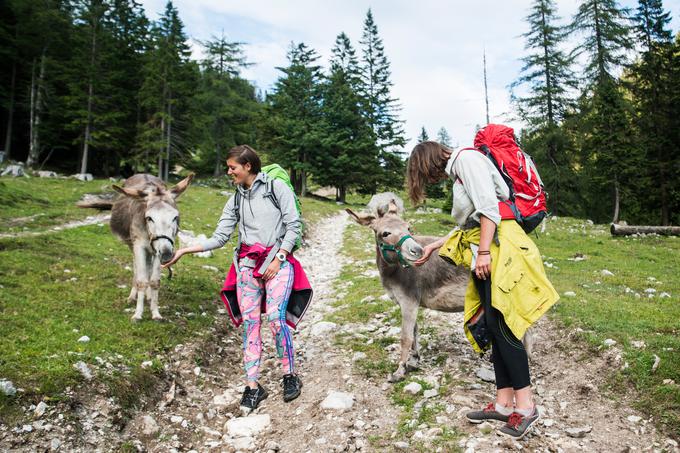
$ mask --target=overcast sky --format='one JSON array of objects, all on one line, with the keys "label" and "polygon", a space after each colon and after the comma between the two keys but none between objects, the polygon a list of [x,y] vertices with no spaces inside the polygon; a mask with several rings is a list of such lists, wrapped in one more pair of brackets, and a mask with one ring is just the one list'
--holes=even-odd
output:
[{"label": "overcast sky", "polygon": [[[195,58],[201,57],[197,41],[220,35],[223,30],[227,40],[244,42],[246,56],[254,65],[242,74],[261,90],[268,91],[280,74],[275,67],[286,66],[286,54],[291,42],[303,42],[318,52],[322,65],[327,66],[336,36],[342,31],[349,35],[358,56],[363,25],[367,10],[371,8],[391,66],[394,97],[399,99],[402,109],[401,115],[409,141],[405,151],[410,151],[423,125],[433,139],[440,127],[445,127],[453,138],[453,144],[468,145],[472,140],[476,124],[485,124],[485,114],[482,55],[486,51],[490,122],[504,122],[517,128],[521,125],[513,120],[508,87],[518,76],[521,66],[520,58],[525,55],[524,42],[520,35],[528,30],[524,19],[532,2],[528,0],[438,0],[393,0],[371,1],[345,0],[239,0],[174,0],[193,44]],[[564,23],[572,17],[580,2],[576,0],[556,0],[558,11]],[[664,7],[673,17],[671,28],[675,34],[680,28],[680,0],[664,0]],[[166,0],[141,0],[149,19],[156,20],[164,8]],[[622,6],[636,7],[636,0],[619,0]]]}]

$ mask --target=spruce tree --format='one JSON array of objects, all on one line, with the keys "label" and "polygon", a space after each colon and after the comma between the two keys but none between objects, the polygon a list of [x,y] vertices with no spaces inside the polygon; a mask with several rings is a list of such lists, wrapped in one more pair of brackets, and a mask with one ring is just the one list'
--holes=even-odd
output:
[{"label": "spruce tree", "polygon": [[418,143],[424,142],[429,140],[429,136],[424,126],[422,126],[421,129],[420,134],[419,134],[417,139]]},{"label": "spruce tree", "polygon": [[[573,104],[571,97],[578,84],[571,71],[572,59],[562,49],[566,36],[565,28],[556,24],[558,18],[553,0],[534,0],[530,13],[525,19],[529,26],[529,31],[523,34],[525,41],[525,49],[530,53],[522,59],[523,65],[520,76],[512,85],[513,94],[512,98],[521,119],[529,126],[523,138],[524,150],[531,153],[541,171],[543,181],[549,194],[549,208],[555,214],[569,213],[569,206],[573,204],[578,191],[575,182],[575,175],[572,170],[573,164],[568,153],[567,140],[563,130],[559,128],[565,114]],[[526,87],[527,93],[523,96],[518,96],[513,93],[517,87]]]},{"label": "spruce tree", "polygon": [[[586,87],[582,97],[581,157],[582,175],[588,182],[589,211],[597,221],[605,221],[607,211],[612,212],[611,220],[618,223],[622,202],[626,216],[634,211],[633,185],[637,184],[636,171],[641,162],[635,138],[631,133],[631,114],[627,100],[622,95],[615,73],[626,61],[626,52],[631,48],[630,29],[628,25],[628,10],[619,7],[615,0],[583,0],[570,26],[571,31],[586,36],[574,53],[588,56],[584,72]],[[612,194],[612,204],[603,203],[603,192]]]},{"label": "spruce tree", "polygon": [[354,49],[345,33],[341,33],[337,38],[332,53],[330,73],[324,85],[323,97],[321,143],[324,151],[317,155],[314,164],[315,180],[324,185],[331,185],[337,188],[337,201],[345,202],[347,191],[354,188],[366,193],[374,193],[378,184],[381,171],[378,158],[379,151],[376,145],[371,127],[362,111],[361,82],[361,75]]},{"label": "spruce tree", "polygon": [[382,170],[381,175],[383,177],[381,183],[386,187],[398,187],[402,185],[403,181],[404,161],[402,157],[405,140],[402,121],[398,119],[400,108],[397,99],[393,98],[391,94],[392,87],[390,66],[385,53],[383,42],[379,34],[370,8],[366,14],[361,42],[362,46],[361,70],[362,80],[362,95],[365,106],[365,114],[373,132],[379,151],[379,158]]},{"label": "spruce tree", "polygon": [[676,172],[668,171],[680,162],[678,149],[680,145],[669,132],[680,125],[674,114],[673,77],[673,44],[671,32],[666,28],[671,19],[669,13],[665,12],[661,0],[639,0],[639,5],[633,17],[635,31],[643,49],[639,59],[632,65],[626,79],[626,86],[632,94],[637,113],[635,117],[642,150],[646,152],[645,175],[651,183],[641,187],[645,192],[645,206],[650,211],[657,211],[659,216],[648,220],[666,225],[670,223],[671,188],[677,181]]},{"label": "spruce tree", "polygon": [[277,69],[283,73],[276,83],[273,92],[268,96],[262,130],[264,143],[272,159],[290,171],[291,180],[297,193],[304,196],[307,190],[307,175],[314,170],[314,163],[321,149],[322,91],[322,83],[323,75],[318,61],[319,57],[315,50],[302,43],[292,43],[287,55],[288,66]]}]

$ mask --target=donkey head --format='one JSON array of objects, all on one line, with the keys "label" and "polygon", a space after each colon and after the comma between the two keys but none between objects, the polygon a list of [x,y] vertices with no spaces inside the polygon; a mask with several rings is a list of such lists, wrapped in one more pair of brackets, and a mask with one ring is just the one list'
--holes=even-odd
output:
[{"label": "donkey head", "polygon": [[399,263],[403,266],[409,266],[423,255],[423,249],[415,240],[411,235],[409,224],[398,215],[398,206],[392,199],[387,206],[378,207],[376,215],[361,215],[356,213],[350,209],[345,210],[359,224],[370,227],[375,233],[375,237],[376,243],[380,250],[380,254],[383,260],[389,264],[395,264]]},{"label": "donkey head", "polygon": [[149,185],[142,189],[121,187],[114,185],[113,188],[124,195],[144,203],[144,221],[150,245],[156,254],[160,255],[162,264],[169,261],[174,253],[174,241],[179,229],[179,212],[175,201],[188,187],[194,177],[193,173],[168,190],[160,184]]}]

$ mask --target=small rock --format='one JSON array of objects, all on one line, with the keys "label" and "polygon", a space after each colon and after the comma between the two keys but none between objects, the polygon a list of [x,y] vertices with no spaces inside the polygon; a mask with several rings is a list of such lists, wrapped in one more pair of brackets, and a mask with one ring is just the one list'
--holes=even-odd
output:
[{"label": "small rock", "polygon": [[576,293],[572,291],[567,291],[562,294],[566,297],[575,297],[576,295]]},{"label": "small rock", "polygon": [[201,368],[199,367],[195,367],[193,371],[194,375],[196,376],[200,376],[201,372]]},{"label": "small rock", "polygon": [[489,434],[495,430],[495,428],[491,423],[487,422],[483,422],[477,426],[480,432],[484,434]]},{"label": "small rock", "polygon": [[152,436],[156,435],[159,431],[159,427],[157,423],[153,417],[147,415],[142,418],[142,433],[148,436]]},{"label": "small rock", "polygon": [[237,451],[241,450],[245,450],[247,451],[255,449],[255,444],[253,438],[249,436],[242,437],[238,437],[230,442]]},{"label": "small rock", "polygon": [[356,352],[353,354],[352,361],[354,362],[368,358],[367,357],[367,356],[364,352],[358,351],[360,352]]},{"label": "small rock", "polygon": [[225,432],[226,430],[231,437],[246,437],[255,435],[263,431],[269,427],[271,423],[271,418],[269,414],[258,414],[256,415],[251,415],[247,417],[241,417],[228,420],[225,424]]},{"label": "small rock", "polygon": [[486,382],[495,382],[495,375],[494,371],[488,368],[484,367],[481,367],[477,370],[476,375],[477,377]]},{"label": "small rock", "polygon": [[177,415],[173,415],[172,417],[171,415],[170,421],[175,424],[178,424],[180,423],[185,419],[181,416]]},{"label": "small rock", "polygon": [[404,392],[414,395],[418,394],[422,389],[422,385],[416,382],[412,382],[403,387]]},{"label": "small rock", "polygon": [[592,431],[592,427],[588,426],[583,426],[585,427],[566,428],[565,431],[569,437],[576,438],[584,438],[586,434]]},{"label": "small rock", "polygon": [[641,419],[642,421],[642,417],[634,415],[631,415],[627,417],[627,420],[632,423],[638,423]]},{"label": "small rock", "polygon": [[53,438],[50,443],[50,449],[54,451],[58,450],[61,446],[62,445],[62,441],[61,440],[57,438]]},{"label": "small rock", "polygon": [[401,329],[402,328],[394,326],[396,327],[391,327],[386,331],[385,336],[388,337],[399,337],[401,334]]},{"label": "small rock", "polygon": [[311,326],[310,335],[316,337],[324,335],[333,331],[337,328],[337,324],[331,322],[321,321]]},{"label": "small rock", "polygon": [[22,426],[22,432],[32,432],[33,430],[33,426],[29,424],[26,424]]},{"label": "small rock", "polygon": [[280,450],[280,448],[279,444],[272,440],[269,440],[271,441],[266,442],[265,447],[264,445],[265,450],[270,450],[276,452]]},{"label": "small rock", "polygon": [[45,402],[41,401],[37,406],[34,412],[34,415],[38,418],[42,416],[45,412],[48,406],[47,405]]},{"label": "small rock", "polygon": [[392,445],[394,445],[395,449],[400,450],[408,450],[409,448],[409,443],[401,441],[397,442],[396,442]]},{"label": "small rock", "polygon": [[80,343],[86,343],[90,341],[90,338],[87,336],[81,336],[77,341]]},{"label": "small rock", "polygon": [[430,398],[435,397],[438,395],[438,391],[435,389],[429,389],[431,390],[426,390],[423,394],[424,397],[426,398]]},{"label": "small rock", "polygon": [[145,361],[141,363],[141,368],[147,368],[152,366],[153,364],[153,362],[151,361]]},{"label": "small rock", "polygon": [[617,344],[617,343],[615,340],[611,339],[606,339],[603,341],[603,345],[606,347],[611,347]]},{"label": "small rock", "polygon": [[646,345],[645,342],[640,340],[640,341],[635,340],[631,342],[631,344],[632,346],[637,349],[641,349],[645,348]]},{"label": "small rock", "polygon": [[1,380],[0,381],[0,392],[1,392],[7,396],[12,396],[16,394],[16,389],[11,381],[3,379]]},{"label": "small rock", "polygon": [[85,379],[89,381],[93,378],[93,377],[92,373],[87,364],[82,361],[80,361],[73,365],[73,367],[77,370],[78,370]]},{"label": "small rock", "polygon": [[657,370],[660,364],[660,357],[658,357],[655,353],[654,355],[654,363],[653,363],[651,371],[654,372]]},{"label": "small rock", "polygon": [[81,173],[73,175],[72,174],[72,178],[74,178],[84,182],[88,182],[93,180],[93,178],[92,174],[88,173]]},{"label": "small rock", "polygon": [[663,382],[664,385],[674,385],[675,383],[676,382],[672,379],[664,379]]},{"label": "small rock", "polygon": [[354,401],[354,395],[348,393],[332,390],[328,392],[327,397],[322,401],[320,405],[322,409],[337,410],[344,410],[352,408]]},{"label": "small rock", "polygon": [[217,267],[209,265],[203,265],[202,268],[208,270],[215,272],[219,272],[219,269]]},{"label": "small rock", "polygon": [[610,271],[606,269],[604,269],[601,271],[601,275],[604,276],[614,276],[614,274]]}]

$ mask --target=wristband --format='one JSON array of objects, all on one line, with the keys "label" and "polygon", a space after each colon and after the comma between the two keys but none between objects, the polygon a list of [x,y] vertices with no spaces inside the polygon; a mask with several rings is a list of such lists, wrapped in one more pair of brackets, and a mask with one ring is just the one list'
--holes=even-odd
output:
[{"label": "wristband", "polygon": [[484,251],[477,251],[478,255],[490,255],[490,251],[488,250]]}]

